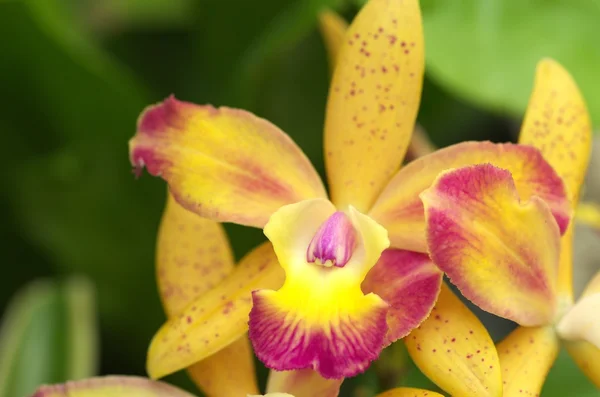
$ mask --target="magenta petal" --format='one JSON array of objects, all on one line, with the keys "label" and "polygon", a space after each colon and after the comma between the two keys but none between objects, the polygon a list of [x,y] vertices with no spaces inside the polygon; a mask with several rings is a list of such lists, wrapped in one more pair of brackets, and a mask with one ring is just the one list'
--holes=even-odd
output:
[{"label": "magenta petal", "polygon": [[386,338],[387,345],[405,336],[422,323],[429,315],[436,301],[439,294],[443,277],[443,273],[433,264],[428,255],[411,251],[392,249],[388,249],[382,253],[381,257],[375,266],[371,269],[362,285],[363,292],[367,293],[372,292],[378,295],[390,305],[387,316],[387,322],[389,329]]}]

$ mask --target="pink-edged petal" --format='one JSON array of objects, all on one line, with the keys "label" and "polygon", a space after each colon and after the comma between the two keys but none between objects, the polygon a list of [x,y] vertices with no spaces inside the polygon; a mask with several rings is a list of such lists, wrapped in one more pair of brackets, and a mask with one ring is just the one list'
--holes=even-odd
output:
[{"label": "pink-edged petal", "polygon": [[141,397],[194,397],[192,394],[162,382],[154,381],[146,378],[129,376],[108,376],[104,377],[99,377],[53,385],[42,386],[30,397]]},{"label": "pink-edged petal", "polygon": [[[388,306],[381,298],[374,294],[364,294],[360,286],[366,275],[389,245],[386,231],[370,218],[351,207],[342,215],[350,221],[353,232],[348,234],[346,222],[339,219],[334,207],[328,200],[314,199],[282,207],[270,219],[264,230],[265,234],[271,241],[280,263],[286,274],[286,281],[278,291],[262,290],[253,292],[253,306],[250,314],[249,333],[256,355],[267,367],[278,370],[315,369],[322,377],[335,379],[352,376],[364,371],[380,353],[387,330],[386,317]],[[351,246],[346,244],[350,234],[357,239],[350,255],[339,253],[339,257],[349,259],[342,267],[330,266],[320,260],[309,262],[310,247],[315,238],[333,243],[317,243],[326,252],[340,244],[343,252]],[[339,233],[338,227],[329,228],[329,221],[340,223],[346,232]],[[320,259],[330,258],[329,253]],[[324,228],[332,232],[322,232]]]},{"label": "pink-edged petal", "polygon": [[332,200],[339,209],[352,205],[362,212],[367,212],[377,195],[400,166],[410,140],[419,106],[424,70],[424,42],[420,9],[418,0],[391,1],[387,0],[371,0],[365,4],[348,29],[338,57],[329,92],[324,133],[325,161]]},{"label": "pink-edged petal", "polygon": [[483,309],[526,326],[544,325],[552,322],[556,308],[556,276],[559,256],[560,236],[558,227],[548,205],[537,196],[521,201],[510,172],[488,164],[465,167],[441,173],[431,188],[421,194],[424,205],[427,222],[427,239],[432,259],[466,297]]},{"label": "pink-edged petal", "polygon": [[161,177],[167,181],[176,200],[186,208],[208,218],[223,222],[231,222],[262,228],[273,212],[284,205],[315,197],[324,197],[325,193],[321,180],[307,158],[288,136],[271,123],[248,112],[224,107],[216,109],[211,106],[200,106],[170,97],[163,102],[147,108],[139,118],[137,134],[129,141],[131,164],[138,169],[146,168],[150,174]]},{"label": "pink-edged petal", "polygon": [[[187,305],[217,285],[233,271],[234,267],[233,257],[225,231],[221,225],[213,221],[202,218],[198,215],[183,208],[169,195],[158,233],[156,262],[158,287],[165,310],[170,318],[175,317],[183,311]],[[244,336],[218,352],[188,368],[188,374],[201,390],[210,396],[233,395],[245,393],[258,392],[256,381],[253,356],[247,336]]]},{"label": "pink-edged petal", "polygon": [[437,299],[441,286],[443,274],[426,254],[393,249],[384,251],[376,265],[371,269],[362,285],[362,290],[366,293],[375,293],[390,305],[387,316],[388,332],[386,336],[386,344],[389,344],[405,336],[425,320],[429,315]]},{"label": "pink-edged petal", "polygon": [[292,394],[296,397],[312,397],[316,396],[323,397],[337,397],[342,383],[344,379],[326,379],[321,376],[315,371],[308,369],[303,370],[287,371],[279,371],[271,370],[267,382],[267,392],[287,392]]},{"label": "pink-edged petal", "polygon": [[511,173],[520,198],[525,201],[534,195],[543,199],[549,206],[562,232],[566,230],[572,212],[562,180],[542,156],[538,150],[530,146],[510,144],[496,144],[489,142],[465,142],[445,148],[411,162],[397,173],[385,188],[368,214],[388,230],[392,247],[422,252],[426,252],[425,223],[423,207],[419,194],[430,186],[441,172],[449,169],[478,164],[490,163],[498,167],[506,169]]},{"label": "pink-edged petal", "polygon": [[508,397],[519,396],[539,396],[547,375],[559,352],[559,341],[552,327],[519,327],[508,335],[504,340],[497,345],[497,349],[500,361],[504,391],[504,396]]},{"label": "pink-edged petal", "polygon": [[492,340],[486,329],[479,320],[444,283],[437,302],[429,318],[407,336],[404,340],[409,353],[415,363],[424,374],[441,388],[453,396],[474,397],[502,397],[501,373],[498,356]]}]

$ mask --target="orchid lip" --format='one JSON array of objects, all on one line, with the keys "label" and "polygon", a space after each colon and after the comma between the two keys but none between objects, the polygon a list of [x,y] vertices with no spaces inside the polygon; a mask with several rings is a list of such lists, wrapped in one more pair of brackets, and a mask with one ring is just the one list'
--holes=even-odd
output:
[{"label": "orchid lip", "polygon": [[317,263],[327,267],[333,266],[338,267],[344,267],[351,258],[356,246],[356,232],[352,224],[345,213],[341,211],[336,211],[320,226],[311,241],[308,247],[306,257],[308,263]]}]

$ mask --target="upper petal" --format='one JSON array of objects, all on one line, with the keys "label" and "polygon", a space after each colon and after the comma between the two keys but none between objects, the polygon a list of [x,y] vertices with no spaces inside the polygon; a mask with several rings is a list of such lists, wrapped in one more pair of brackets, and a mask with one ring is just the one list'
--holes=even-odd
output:
[{"label": "upper petal", "polygon": [[497,345],[497,349],[502,370],[502,377],[504,388],[504,397],[539,396],[547,375],[558,354],[559,348],[558,340],[552,327],[518,327]]},{"label": "upper petal", "polygon": [[367,211],[385,184],[401,164],[413,129],[420,100],[424,65],[424,49],[420,10],[417,0],[394,1],[388,0],[371,0],[363,8],[350,26],[340,52],[330,88],[325,125],[325,159],[332,200],[340,208],[352,205],[362,212]]},{"label": "upper petal", "polygon": [[153,378],[162,377],[199,361],[219,351],[241,337],[248,329],[248,317],[251,307],[251,291],[263,288],[278,288],[283,282],[283,274],[269,242],[258,247],[243,258],[233,272],[218,285],[189,304],[182,313],[168,320],[154,336],[148,351],[147,368],[149,375]]},{"label": "upper petal", "polygon": [[466,167],[442,173],[431,188],[421,193],[427,221],[427,239],[432,259],[466,297],[485,310],[523,325],[531,326],[551,323],[555,314],[556,306],[555,288],[559,253],[559,230],[547,204],[537,196],[533,196],[527,201],[521,201],[509,171],[487,164]]},{"label": "upper petal", "polygon": [[[576,207],[590,157],[591,149],[591,123],[584,99],[570,74],[558,63],[549,59],[541,61],[537,66],[535,82],[518,142],[532,145],[540,149],[545,158],[554,168],[564,181],[572,207]],[[570,302],[572,298],[572,233],[568,233],[562,240],[561,257],[558,280],[558,291]]]},{"label": "upper petal", "polygon": [[[352,376],[364,371],[372,361],[379,356],[387,329],[386,322],[387,304],[375,294],[364,295],[359,287],[369,269],[374,266],[381,253],[389,244],[386,231],[369,218],[350,207],[347,215],[357,233],[357,243],[347,263],[342,267],[326,267],[318,262],[312,263],[307,261],[307,251],[313,238],[320,234],[321,228],[335,212],[333,205],[325,199],[315,199],[283,207],[272,216],[264,231],[273,244],[278,259],[286,274],[285,284],[277,291],[263,290],[253,292],[253,307],[250,314],[249,333],[256,355],[267,367],[278,370],[286,370],[310,368],[315,369],[322,377],[335,379]],[[336,241],[332,241],[330,245],[335,248]]]},{"label": "upper petal", "polygon": [[288,136],[269,122],[243,110],[194,105],[171,97],[161,103],[147,108],[138,119],[138,132],[130,141],[130,162],[138,169],[146,167],[151,175],[160,176],[167,181],[176,200],[186,208],[206,217],[223,222],[232,222],[251,226],[262,227],[274,211],[284,205],[309,198],[326,196],[319,177],[307,158]]},{"label": "upper petal", "polygon": [[[228,239],[221,225],[182,208],[169,193],[158,234],[156,259],[158,287],[165,310],[171,318],[181,313],[189,303],[217,285],[234,269],[233,258]],[[244,336],[237,341],[204,360],[188,368],[188,373],[201,390],[210,396],[234,395],[258,391],[255,377],[253,356],[247,336]]]},{"label": "upper petal", "polygon": [[393,249],[389,249],[383,252],[378,262],[369,272],[362,285],[362,290],[366,293],[374,292],[390,305],[387,316],[387,322],[389,329],[386,338],[387,345],[405,336],[428,317],[437,299],[441,286],[443,274],[426,254]]},{"label": "upper petal", "polygon": [[510,144],[494,144],[490,142],[465,142],[445,148],[411,162],[397,173],[385,188],[368,214],[388,230],[392,247],[426,252],[424,208],[418,194],[430,186],[441,172],[449,169],[478,164],[489,163],[510,171],[520,198],[526,200],[533,195],[538,196],[546,201],[558,223],[562,234],[567,227],[572,210],[567,199],[562,180],[544,159],[538,150],[530,146]]},{"label": "upper petal", "polygon": [[194,397],[192,394],[162,382],[155,381],[145,378],[129,376],[106,376],[64,383],[55,385],[42,386],[30,397],[133,397]]},{"label": "upper petal", "polygon": [[421,371],[441,388],[452,395],[468,397],[479,397],[483,396],[498,397],[502,396],[502,388],[500,367],[497,353],[492,340],[485,328],[477,318],[454,294],[447,286],[443,284],[438,301],[429,318],[404,339],[408,352]]}]

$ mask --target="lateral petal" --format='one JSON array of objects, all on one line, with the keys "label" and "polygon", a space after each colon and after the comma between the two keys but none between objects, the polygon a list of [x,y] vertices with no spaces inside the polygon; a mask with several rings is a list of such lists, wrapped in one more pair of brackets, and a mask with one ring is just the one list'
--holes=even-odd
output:
[{"label": "lateral petal", "polygon": [[191,365],[221,350],[241,337],[248,329],[248,317],[251,307],[251,291],[264,288],[278,288],[283,284],[284,275],[272,249],[271,244],[265,243],[252,251],[242,259],[233,272],[217,286],[201,296],[187,306],[183,312],[165,323],[153,338],[149,348],[147,362],[147,371],[152,378],[159,378]]},{"label": "lateral petal", "polygon": [[600,389],[600,349],[588,342],[584,341],[565,341],[565,346],[568,352],[585,375]]},{"label": "lateral petal", "polygon": [[547,375],[559,352],[559,342],[553,329],[549,326],[543,327],[519,327],[511,333],[501,342],[497,346],[500,363],[504,388],[504,397],[514,397],[526,395],[532,396],[539,395]]},{"label": "lateral petal", "polygon": [[502,386],[500,365],[494,344],[486,329],[477,318],[454,294],[447,286],[443,283],[438,300],[429,318],[407,336],[404,340],[410,355],[415,363],[424,374],[441,388],[451,395],[469,397],[491,396],[502,397]]},{"label": "lateral petal", "polygon": [[449,169],[488,163],[510,171],[520,198],[525,201],[534,195],[543,199],[549,206],[563,234],[566,230],[572,211],[561,179],[546,161],[538,150],[529,146],[510,144],[496,144],[489,142],[464,142],[438,150],[429,155],[423,156],[408,164],[395,175],[385,188],[368,214],[388,230],[392,247],[422,252],[426,252],[425,223],[423,206],[419,194],[431,186],[440,173]]},{"label": "lateral petal", "polygon": [[330,88],[325,125],[325,161],[332,200],[339,209],[352,205],[362,212],[367,212],[377,195],[400,165],[405,154],[414,125],[420,100],[424,67],[424,49],[421,16],[417,0],[394,1],[384,0],[371,0],[364,6],[350,26],[340,52]]},{"label": "lateral petal", "polygon": [[138,131],[129,143],[131,164],[139,170],[145,167],[151,175],[162,177],[167,182],[175,198],[182,206],[204,217],[223,222],[230,222],[262,228],[274,211],[284,205],[315,197],[325,197],[325,191],[318,175],[306,157],[290,138],[274,125],[246,111],[224,107],[216,109],[211,106],[200,106],[170,97],[163,102],[149,107],[143,112],[138,121]]},{"label": "lateral petal", "polygon": [[395,388],[384,392],[377,395],[376,397],[443,397],[441,394],[434,392],[422,389],[410,388],[406,388]]},{"label": "lateral petal", "polygon": [[432,187],[421,194],[427,221],[427,237],[431,258],[461,291],[463,295],[485,310],[523,325],[530,326],[547,324],[552,321],[556,310],[556,275],[559,257],[560,236],[556,222],[547,204],[537,196],[531,196],[528,201],[521,201],[509,171],[486,164],[442,172]]},{"label": "lateral petal", "polygon": [[[188,304],[221,282],[234,268],[234,262],[228,239],[221,225],[213,221],[201,217],[183,208],[169,194],[158,234],[156,262],[158,287],[165,310],[171,319],[182,312]],[[211,356],[189,367],[188,374],[201,390],[209,396],[236,395],[246,393],[258,392],[255,375],[253,356],[247,336],[243,337]]]},{"label": "lateral petal", "polygon": [[319,26],[324,40],[328,55],[329,65],[332,75],[335,70],[338,55],[343,44],[348,26],[347,22],[339,15],[333,11],[329,10],[325,10],[319,16]]},{"label": "lateral petal", "polygon": [[426,254],[393,249],[388,249],[383,252],[378,262],[369,272],[362,285],[363,292],[368,293],[372,292],[380,297],[390,305],[387,316],[388,332],[386,336],[386,345],[390,344],[398,339],[403,338],[426,319],[434,306],[439,294],[443,278],[443,274]]}]

